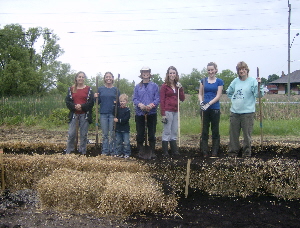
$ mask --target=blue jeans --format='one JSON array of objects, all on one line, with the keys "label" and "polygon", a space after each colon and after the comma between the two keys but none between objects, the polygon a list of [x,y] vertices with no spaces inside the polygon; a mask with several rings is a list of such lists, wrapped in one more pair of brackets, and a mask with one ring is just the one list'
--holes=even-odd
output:
[{"label": "blue jeans", "polygon": [[78,118],[78,123],[80,131],[80,143],[78,151],[83,154],[86,154],[87,137],[89,124],[87,119],[85,119],[85,114],[76,114],[69,124],[68,138],[67,145],[66,153],[68,154],[73,151],[75,150],[76,130],[76,123],[77,119],[75,118]]},{"label": "blue jeans", "polygon": [[128,132],[116,132],[116,150],[115,155],[120,155],[122,154],[130,156],[131,155],[130,140],[130,133]]},{"label": "blue jeans", "polygon": [[102,133],[102,154],[107,155],[113,154],[114,152],[115,139],[114,134],[113,128],[114,124],[114,115],[110,114],[100,114],[100,122]]}]

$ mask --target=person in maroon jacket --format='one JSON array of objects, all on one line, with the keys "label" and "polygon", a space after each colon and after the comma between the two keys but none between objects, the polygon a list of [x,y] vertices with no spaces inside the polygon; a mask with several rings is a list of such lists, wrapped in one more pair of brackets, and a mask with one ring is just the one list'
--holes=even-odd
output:
[{"label": "person in maroon jacket", "polygon": [[170,66],[167,71],[165,79],[165,83],[161,86],[160,93],[160,102],[161,108],[162,122],[164,123],[164,127],[162,137],[162,142],[163,156],[169,156],[168,149],[168,143],[170,143],[171,151],[172,155],[179,155],[176,142],[177,138],[178,130],[178,92],[180,101],[184,101],[185,99],[184,91],[181,84],[179,82],[179,77],[177,69],[174,66]]}]

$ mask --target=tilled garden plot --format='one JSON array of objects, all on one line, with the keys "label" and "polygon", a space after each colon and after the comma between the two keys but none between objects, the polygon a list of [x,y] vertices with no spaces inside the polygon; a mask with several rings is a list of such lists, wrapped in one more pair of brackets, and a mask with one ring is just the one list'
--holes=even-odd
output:
[{"label": "tilled garden plot", "polygon": [[[58,212],[52,209],[40,210],[39,201],[36,191],[32,189],[22,190],[15,192],[6,191],[2,194],[0,212],[0,227],[109,227],[299,227],[300,221],[300,204],[299,199],[284,199],[270,194],[267,188],[248,196],[222,196],[208,193],[198,189],[199,183],[193,180],[199,170],[206,168],[210,169],[212,165],[218,161],[228,162],[226,158],[226,142],[222,142],[222,152],[219,159],[203,159],[198,150],[198,136],[192,136],[187,141],[182,143],[181,156],[165,159],[159,158],[152,160],[137,160],[144,164],[149,166],[153,173],[154,178],[161,182],[166,193],[176,191],[179,197],[177,210],[173,214],[151,213],[136,213],[122,219],[112,216],[97,216],[92,213],[80,214],[76,213]],[[5,153],[38,153],[43,154],[62,153],[65,144],[66,132],[50,132],[27,130],[11,130],[3,129],[0,134],[2,143],[5,147]],[[290,139],[284,142],[276,140],[266,143],[263,151],[259,146],[259,142],[253,142],[254,157],[260,161],[276,161],[285,160],[293,162],[299,162],[299,152],[296,141]],[[191,180],[187,199],[184,193],[187,159],[191,159]],[[89,145],[89,156],[97,155],[93,145]],[[170,172],[174,183],[170,183],[170,176],[163,175]],[[242,158],[237,158],[237,164],[244,162]],[[138,153],[133,145],[133,157]],[[161,149],[158,145],[156,153],[161,154]],[[32,148],[37,145],[36,149]]]}]

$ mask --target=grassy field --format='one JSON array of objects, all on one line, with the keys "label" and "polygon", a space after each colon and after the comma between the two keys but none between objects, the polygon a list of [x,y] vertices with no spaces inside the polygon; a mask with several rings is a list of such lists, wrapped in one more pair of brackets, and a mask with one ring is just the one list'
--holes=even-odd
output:
[{"label": "grassy field", "polygon": [[[63,96],[47,96],[39,98],[34,97],[6,98],[1,98],[0,121],[0,125],[11,126],[16,126],[35,127],[49,129],[57,129],[64,130],[68,129],[67,118],[68,110],[65,105]],[[260,125],[259,106],[257,102],[256,111],[256,118],[253,135],[259,135],[262,128],[264,135],[273,135],[277,136],[282,135],[287,135],[300,136],[300,129],[296,126],[300,126],[300,111],[299,107],[300,103],[300,95],[291,96],[289,103],[286,95],[270,95],[268,94],[261,99],[262,115],[262,125]],[[201,122],[197,95],[186,95],[186,100],[180,104],[180,114],[181,120],[180,125],[181,135],[192,135],[200,133],[201,126]],[[229,133],[229,127],[230,101],[225,94],[221,98],[221,111],[220,134],[227,137]],[[131,132],[135,133],[134,108],[131,101],[129,104],[132,116],[130,122],[131,128]],[[160,122],[161,117],[159,111],[157,129],[157,135],[160,136],[164,125]],[[91,124],[90,129],[95,128],[95,124]],[[95,119],[95,110],[94,108],[94,121]]]}]

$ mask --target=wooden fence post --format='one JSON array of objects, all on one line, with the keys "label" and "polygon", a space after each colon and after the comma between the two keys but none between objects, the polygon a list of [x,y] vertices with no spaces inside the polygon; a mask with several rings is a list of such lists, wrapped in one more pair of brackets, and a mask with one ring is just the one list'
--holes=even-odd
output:
[{"label": "wooden fence post", "polygon": [[5,190],[5,185],[4,174],[4,170],[3,155],[3,149],[0,148],[0,156],[1,170],[1,184],[2,190]]}]

